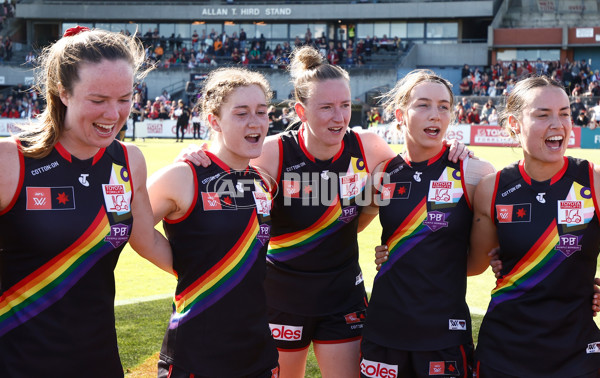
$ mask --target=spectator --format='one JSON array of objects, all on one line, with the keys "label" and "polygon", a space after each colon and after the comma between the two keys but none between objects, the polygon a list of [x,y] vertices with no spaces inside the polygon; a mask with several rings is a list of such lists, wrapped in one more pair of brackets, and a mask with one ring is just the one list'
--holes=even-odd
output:
[{"label": "spectator", "polygon": [[199,35],[196,30],[194,30],[191,40],[193,49],[196,50],[198,49]]},{"label": "spectator", "polygon": [[33,51],[29,51],[25,59],[25,63],[28,65],[34,65],[35,63],[36,57]]},{"label": "spectator", "polygon": [[164,50],[161,44],[157,44],[155,49],[154,50],[154,57],[157,62],[161,60],[164,54]]},{"label": "spectator", "polygon": [[489,85],[487,93],[488,96],[493,97],[497,96],[497,90],[494,79],[489,82]]},{"label": "spectator", "polygon": [[486,102],[482,108],[481,113],[481,121],[485,120],[489,122],[489,116],[491,113],[493,109],[495,109],[494,103],[492,99],[488,99],[488,101]]},{"label": "spectator", "polygon": [[495,109],[492,109],[490,114],[488,117],[488,124],[493,125],[498,125],[498,116],[497,109],[493,108]]},{"label": "spectator", "polygon": [[599,99],[596,105],[591,109],[593,122],[593,128],[595,128],[600,127],[600,99]]},{"label": "spectator", "polygon": [[241,28],[239,37],[240,45],[240,49],[243,50],[246,48],[246,43],[247,37],[246,33],[243,28]]},{"label": "spectator", "polygon": [[461,78],[463,78],[468,77],[471,73],[471,72],[470,68],[468,64],[464,64],[463,68],[461,70]]},{"label": "spectator", "polygon": [[571,113],[573,122],[574,122],[576,117],[579,115],[582,110],[586,110],[585,106],[582,102],[582,98],[580,97],[575,97],[575,101],[571,103],[570,107],[571,109]]},{"label": "spectator", "polygon": [[473,94],[473,83],[470,81],[468,75],[467,77],[463,77],[461,82],[459,85],[460,96],[469,96]]},{"label": "spectator", "polygon": [[250,64],[257,65],[261,63],[261,54],[258,48],[259,48],[258,44],[255,44],[249,54],[249,56]]},{"label": "spectator", "polygon": [[588,118],[585,110],[581,110],[577,116],[574,121],[574,125],[582,127],[588,127],[588,126],[590,122],[589,118]]},{"label": "spectator", "polygon": [[471,110],[467,113],[467,117],[466,122],[472,125],[476,125],[481,123],[481,121],[479,113],[479,104],[475,103],[471,106]]},{"label": "spectator", "polygon": [[458,123],[461,124],[466,123],[466,115],[467,113],[464,108],[463,104],[459,102],[456,106],[455,109],[455,117]]}]

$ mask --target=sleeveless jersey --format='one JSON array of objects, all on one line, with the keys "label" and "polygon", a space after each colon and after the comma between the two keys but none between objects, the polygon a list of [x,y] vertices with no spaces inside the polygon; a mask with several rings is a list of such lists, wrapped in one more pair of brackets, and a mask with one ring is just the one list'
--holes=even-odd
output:
[{"label": "sleeveless jersey", "polygon": [[427,161],[417,163],[409,162],[398,156],[388,162],[384,172],[389,174],[380,188],[381,205],[379,215],[382,226],[382,244],[388,244],[389,258],[382,266],[375,278],[363,337],[380,345],[400,350],[423,351],[439,350],[472,342],[470,314],[465,298],[466,292],[466,263],[472,216],[463,178],[462,162],[454,163],[448,160],[448,151],[445,146],[437,156]]},{"label": "sleeveless jersey", "polygon": [[12,377],[73,377],[83,375],[91,377],[123,377],[123,371],[119,358],[115,328],[114,305],[115,288],[113,271],[121,251],[129,237],[133,220],[130,206],[133,194],[126,149],[116,140],[108,147],[99,151],[92,159],[80,160],[69,154],[59,143],[47,157],[39,159],[25,158],[21,155],[21,170],[19,187],[14,201],[0,216],[0,273],[1,281],[0,316],[0,375]]},{"label": "sleeveless jersey", "polygon": [[525,172],[522,163],[509,166],[497,174],[492,211],[502,252],[503,276],[498,280],[480,330],[476,354],[478,359],[494,369],[517,376],[538,377],[574,377],[600,369],[600,332],[593,320],[590,306],[593,293],[593,283],[600,241],[598,207],[594,199],[592,164],[584,160],[565,157],[564,168],[551,179],[543,182],[535,182]]},{"label": "sleeveless jersey", "polygon": [[269,306],[284,311],[307,316],[332,314],[359,303],[365,296],[364,285],[358,259],[357,227],[359,214],[363,205],[368,172],[360,139],[354,131],[348,131],[344,137],[340,151],[331,160],[321,161],[313,157],[305,147],[301,131],[288,131],[280,136],[280,167],[278,181],[278,192],[275,196],[272,214],[273,225],[267,258],[266,292]]},{"label": "sleeveless jersey", "polygon": [[181,218],[173,221],[165,220],[163,225],[173,251],[173,266],[178,278],[172,313],[161,351],[162,359],[186,371],[203,376],[226,377],[237,377],[244,376],[276,366],[278,357],[267,319],[266,301],[263,285],[265,273],[265,258],[270,230],[270,194],[260,175],[251,167],[244,171],[233,171],[215,156],[207,152],[213,163],[207,168],[192,166],[196,190],[194,202],[187,213]]}]

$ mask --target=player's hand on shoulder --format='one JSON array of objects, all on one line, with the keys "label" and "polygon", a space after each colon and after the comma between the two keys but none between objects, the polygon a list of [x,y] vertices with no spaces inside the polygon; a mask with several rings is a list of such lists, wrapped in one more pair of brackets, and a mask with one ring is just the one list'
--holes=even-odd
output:
[{"label": "player's hand on shoulder", "polygon": [[496,278],[501,278],[502,276],[502,262],[500,258],[500,248],[498,247],[493,249],[487,254],[490,258],[490,265],[494,274]]},{"label": "player's hand on shoulder", "polygon": [[189,161],[195,165],[198,166],[208,167],[212,163],[205,151],[209,150],[208,149],[208,143],[204,143],[199,146],[195,144],[191,144],[181,150],[177,157],[175,158],[175,162],[182,162]]},{"label": "player's hand on shoulder", "polygon": [[456,139],[446,140],[444,138],[444,141],[449,148],[450,146],[450,150],[448,158],[449,160],[454,162],[458,162],[458,160],[464,160],[468,157],[476,159],[474,152],[468,149],[464,143],[460,142]]},{"label": "player's hand on shoulder", "polygon": [[388,248],[387,245],[380,245],[376,247],[375,248],[375,259],[376,269],[378,272],[381,268],[382,264],[386,262],[388,260],[389,254]]}]

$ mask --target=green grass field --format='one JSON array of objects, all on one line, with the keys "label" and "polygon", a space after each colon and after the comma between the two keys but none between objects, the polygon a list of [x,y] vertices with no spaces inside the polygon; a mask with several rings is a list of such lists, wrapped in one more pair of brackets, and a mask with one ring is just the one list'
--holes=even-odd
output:
[{"label": "green grass field", "polygon": [[[171,301],[169,297],[173,294],[176,282],[174,278],[141,258],[127,246],[120,259],[115,273],[117,289],[116,298],[116,312],[120,351],[124,367],[131,377],[146,377],[156,376],[155,364],[156,354],[160,347],[171,309]],[[473,313],[474,337],[476,337],[483,314],[487,306],[490,292],[494,285],[493,275],[489,269],[483,275],[468,278],[468,287],[467,300]],[[146,157],[149,174],[173,161],[179,152],[186,144],[177,144],[172,140],[149,140],[136,142]],[[379,244],[381,228],[377,218],[368,228],[359,235],[360,259],[366,286],[370,290],[375,274],[373,248]],[[517,148],[477,147],[469,147],[481,158],[489,161],[498,169],[521,158],[521,150]],[[573,149],[569,151],[570,155],[587,159],[600,164],[600,150]],[[311,352],[306,377],[320,377],[316,362]],[[391,146],[399,153],[403,146]]]}]

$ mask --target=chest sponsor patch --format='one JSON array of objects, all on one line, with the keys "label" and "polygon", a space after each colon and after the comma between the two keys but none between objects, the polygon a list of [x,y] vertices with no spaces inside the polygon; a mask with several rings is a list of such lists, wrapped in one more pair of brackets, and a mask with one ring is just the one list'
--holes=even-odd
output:
[{"label": "chest sponsor patch", "polygon": [[496,206],[497,219],[499,223],[512,223],[531,222],[531,203],[525,203],[521,204],[497,205]]},{"label": "chest sponsor patch", "polygon": [[427,216],[423,223],[430,228],[433,232],[437,231],[442,228],[448,227],[448,222],[445,220],[447,215],[446,213],[438,211],[431,211],[427,213]]},{"label": "chest sponsor patch", "polygon": [[453,182],[449,181],[431,181],[428,194],[428,202],[449,203],[453,202],[452,199]]},{"label": "chest sponsor patch", "polygon": [[558,201],[558,224],[575,225],[580,225],[586,223],[583,215],[584,201],[580,200],[564,200]]},{"label": "chest sponsor patch", "polygon": [[125,243],[129,238],[131,225],[120,224],[111,225],[110,230],[110,235],[105,237],[105,241],[109,242],[116,248]]},{"label": "chest sponsor patch", "polygon": [[358,212],[358,208],[355,204],[351,206],[344,207],[341,209],[341,213],[338,219],[343,222],[346,223],[350,223],[357,216]]},{"label": "chest sponsor patch", "polygon": [[581,246],[579,242],[582,236],[578,236],[570,234],[559,235],[559,242],[556,246],[555,249],[563,253],[565,256],[570,257],[574,253],[581,250]]},{"label": "chest sponsor patch", "polygon": [[361,181],[358,174],[353,174],[340,177],[340,198],[350,198],[354,197],[359,194],[361,189],[360,186]]},{"label": "chest sponsor patch", "polygon": [[271,204],[270,195],[267,193],[255,191],[253,191],[253,195],[256,207],[257,213],[261,215],[268,215],[270,214]]},{"label": "chest sponsor patch", "polygon": [[270,238],[270,229],[271,229],[270,225],[266,224],[261,224],[259,228],[259,231],[257,235],[257,239],[260,241],[263,246],[267,244]]},{"label": "chest sponsor patch", "polygon": [[121,213],[130,211],[130,193],[126,193],[126,189],[124,184],[103,184],[102,187],[106,208],[108,212],[116,212]]},{"label": "chest sponsor patch", "polygon": [[75,209],[75,204],[74,189],[71,185],[66,187],[26,187],[27,200],[26,205],[26,210],[71,210]]},{"label": "chest sponsor patch", "polygon": [[430,361],[429,368],[429,376],[436,376],[440,375],[447,376],[460,376],[460,372],[459,372],[457,363],[454,361]]}]

